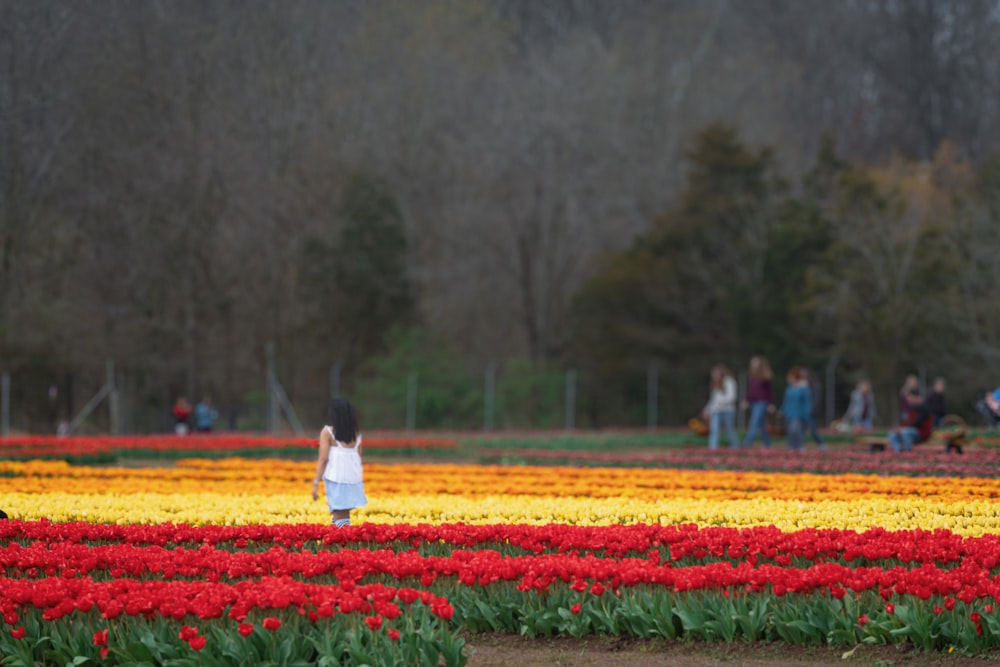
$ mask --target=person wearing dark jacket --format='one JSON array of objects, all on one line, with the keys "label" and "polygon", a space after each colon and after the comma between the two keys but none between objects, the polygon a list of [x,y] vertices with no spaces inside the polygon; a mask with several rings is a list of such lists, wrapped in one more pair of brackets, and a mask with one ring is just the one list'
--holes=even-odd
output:
[{"label": "person wearing dark jacket", "polygon": [[922,443],[929,439],[933,431],[933,418],[925,403],[921,398],[918,391],[913,390],[907,395],[909,403],[906,418],[903,425],[889,432],[888,436],[889,444],[895,452],[910,452],[915,444]]},{"label": "person wearing dark jacket", "polygon": [[944,379],[939,377],[935,379],[931,392],[926,399],[925,404],[932,417],[934,427],[938,427],[946,414],[946,407],[945,394],[946,384]]},{"label": "person wearing dark jacket", "polygon": [[748,371],[747,393],[745,399],[742,403],[743,408],[750,408],[750,416],[747,431],[742,446],[747,448],[751,448],[759,430],[764,448],[769,448],[771,444],[770,436],[766,424],[767,414],[774,411],[773,386],[773,374],[767,359],[759,355],[751,358]]}]

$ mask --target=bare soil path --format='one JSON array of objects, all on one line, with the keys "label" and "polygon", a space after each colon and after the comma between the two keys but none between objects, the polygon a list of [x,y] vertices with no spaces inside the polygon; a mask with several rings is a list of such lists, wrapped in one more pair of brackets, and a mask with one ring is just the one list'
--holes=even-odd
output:
[{"label": "bare soil path", "polygon": [[552,638],[529,639],[515,635],[493,634],[476,634],[466,637],[469,654],[468,667],[540,667],[552,665],[590,667],[648,667],[668,665],[675,667],[763,667],[768,666],[791,667],[890,667],[908,665],[919,667],[982,667],[1000,662],[1000,653],[977,656],[965,656],[956,652],[924,653],[907,645],[889,646],[861,645],[854,650],[817,646],[792,646],[780,643],[729,643],[677,642],[600,637],[582,639]]}]

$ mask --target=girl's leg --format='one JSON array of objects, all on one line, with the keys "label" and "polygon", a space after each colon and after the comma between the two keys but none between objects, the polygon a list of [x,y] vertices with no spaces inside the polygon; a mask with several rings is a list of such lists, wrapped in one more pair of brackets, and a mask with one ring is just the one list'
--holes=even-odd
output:
[{"label": "girl's leg", "polygon": [[340,528],[350,525],[350,510],[333,510],[332,515],[332,524]]},{"label": "girl's leg", "polygon": [[730,443],[730,447],[733,449],[739,449],[739,440],[734,427],[734,412],[730,411],[722,412],[721,414],[722,421],[726,429]]},{"label": "girl's leg", "polygon": [[720,419],[720,412],[712,412],[710,415],[710,429],[708,446],[710,450],[717,449],[719,437]]}]

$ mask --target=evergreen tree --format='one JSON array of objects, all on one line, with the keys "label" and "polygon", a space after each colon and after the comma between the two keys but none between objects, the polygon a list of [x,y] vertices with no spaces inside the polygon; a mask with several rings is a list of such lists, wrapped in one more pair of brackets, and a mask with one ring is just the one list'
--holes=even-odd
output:
[{"label": "evergreen tree", "polygon": [[393,197],[384,184],[369,174],[356,173],[349,176],[341,192],[337,215],[339,227],[333,243],[317,238],[308,239],[304,247],[303,287],[317,313],[310,323],[329,333],[337,354],[344,358],[361,361],[384,349],[391,330],[395,327],[413,325],[418,319],[415,292],[407,268],[408,246],[401,213]]}]

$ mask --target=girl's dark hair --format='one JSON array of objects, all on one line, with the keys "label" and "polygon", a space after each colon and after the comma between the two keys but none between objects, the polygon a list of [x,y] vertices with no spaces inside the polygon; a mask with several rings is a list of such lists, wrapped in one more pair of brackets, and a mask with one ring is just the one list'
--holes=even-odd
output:
[{"label": "girl's dark hair", "polygon": [[358,429],[358,421],[355,409],[348,399],[341,397],[331,398],[329,409],[329,421],[337,440],[344,443],[350,443],[356,440]]}]

